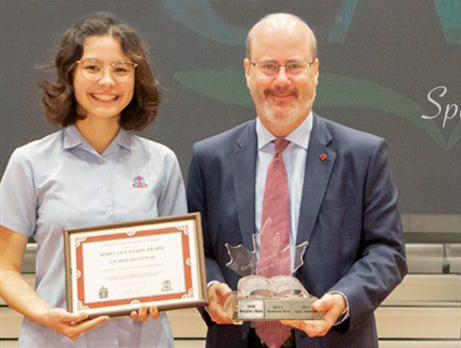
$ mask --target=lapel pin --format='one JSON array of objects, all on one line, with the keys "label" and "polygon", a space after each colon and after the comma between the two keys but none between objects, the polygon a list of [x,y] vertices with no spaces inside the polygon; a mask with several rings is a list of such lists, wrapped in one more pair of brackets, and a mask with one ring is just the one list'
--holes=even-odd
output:
[{"label": "lapel pin", "polygon": [[323,152],[320,156],[320,160],[323,161],[325,161],[327,159],[327,155],[324,153]]}]

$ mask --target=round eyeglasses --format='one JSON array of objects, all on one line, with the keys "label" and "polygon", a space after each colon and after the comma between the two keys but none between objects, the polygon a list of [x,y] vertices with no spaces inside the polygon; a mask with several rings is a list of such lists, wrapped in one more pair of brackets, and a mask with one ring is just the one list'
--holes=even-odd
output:
[{"label": "round eyeglasses", "polygon": [[286,64],[279,64],[275,62],[263,62],[259,63],[251,62],[249,63],[261,73],[269,77],[274,77],[279,74],[280,67],[284,67],[286,74],[292,76],[296,76],[300,75],[306,71],[310,67],[314,64],[315,58],[312,62],[296,61],[290,62]]},{"label": "round eyeglasses", "polygon": [[92,81],[100,80],[104,76],[104,72],[106,65],[110,70],[111,74],[114,80],[118,82],[124,82],[128,81],[134,77],[135,68],[139,65],[133,62],[121,61],[117,61],[110,64],[106,64],[100,60],[92,58],[75,61],[79,65],[82,76],[86,79]]}]

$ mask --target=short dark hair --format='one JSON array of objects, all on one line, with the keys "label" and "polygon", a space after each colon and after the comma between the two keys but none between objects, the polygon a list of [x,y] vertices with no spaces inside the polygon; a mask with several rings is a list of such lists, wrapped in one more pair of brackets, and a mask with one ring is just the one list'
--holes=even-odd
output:
[{"label": "short dark hair", "polygon": [[138,65],[135,71],[135,79],[134,94],[130,104],[121,112],[120,126],[127,130],[142,130],[155,119],[160,102],[160,96],[159,83],[149,63],[145,46],[139,35],[129,26],[120,22],[112,15],[105,13],[95,13],[85,17],[75,24],[63,34],[54,63],[57,73],[57,78],[55,82],[44,81],[39,84],[43,91],[43,103],[47,119],[50,123],[65,126],[72,125],[79,119],[84,119],[85,115],[79,114],[73,88],[73,74],[77,61],[82,57],[84,40],[88,37],[110,35],[120,43],[123,53]]}]

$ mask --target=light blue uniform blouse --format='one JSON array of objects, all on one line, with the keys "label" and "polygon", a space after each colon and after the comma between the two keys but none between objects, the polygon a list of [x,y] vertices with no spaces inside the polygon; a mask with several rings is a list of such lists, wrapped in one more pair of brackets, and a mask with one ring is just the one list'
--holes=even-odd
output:
[{"label": "light blue uniform blouse", "polygon": [[[184,185],[176,155],[165,146],[121,130],[102,155],[98,154],[81,135],[73,125],[62,130],[16,149],[10,160],[0,184],[0,224],[14,231],[35,239],[38,245],[36,264],[36,292],[53,307],[66,308],[63,239],[63,230],[90,226],[150,219],[159,217],[187,213]],[[173,347],[173,336],[166,316],[163,312],[157,320],[149,319],[143,324],[126,317],[116,317],[82,335],[75,341],[71,341],[56,332],[26,318],[21,331],[19,341],[20,347]]]}]

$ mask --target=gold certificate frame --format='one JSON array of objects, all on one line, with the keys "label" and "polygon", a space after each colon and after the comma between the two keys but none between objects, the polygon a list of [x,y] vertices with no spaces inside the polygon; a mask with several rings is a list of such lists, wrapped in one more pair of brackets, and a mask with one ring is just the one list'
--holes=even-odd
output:
[{"label": "gold certificate frame", "polygon": [[185,215],[165,217],[146,221],[64,230],[64,241],[66,277],[67,307],[69,312],[85,311],[92,317],[103,315],[117,316],[126,315],[142,306],[156,306],[161,310],[205,306],[207,302],[206,278],[200,213],[190,213]]}]

